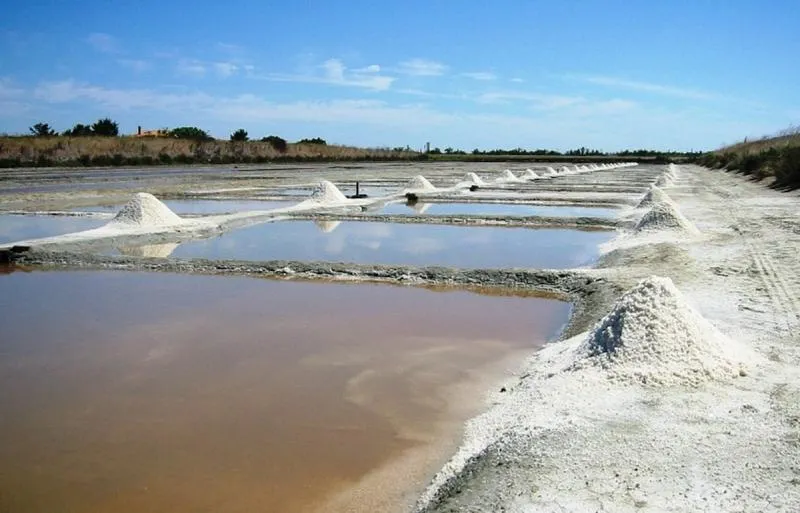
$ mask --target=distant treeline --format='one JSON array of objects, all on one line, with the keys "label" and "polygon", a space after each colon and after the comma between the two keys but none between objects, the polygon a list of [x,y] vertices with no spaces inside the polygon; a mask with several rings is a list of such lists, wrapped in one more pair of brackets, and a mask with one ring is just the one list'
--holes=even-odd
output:
[{"label": "distant treeline", "polygon": [[765,136],[760,139],[740,142],[703,155],[696,161],[700,164],[715,169],[722,169],[752,176],[758,180],[772,179],[775,187],[792,189],[800,188],[800,127],[791,127],[771,136]]},{"label": "distant treeline", "polygon": [[695,160],[701,153],[665,152],[644,149],[610,153],[583,147],[564,152],[543,149],[527,150],[522,148],[464,151],[451,148],[414,151],[409,146],[389,148],[359,148],[329,144],[321,137],[305,138],[292,143],[275,134],[252,140],[246,129],[241,128],[232,132],[227,140],[215,139],[207,131],[193,126],[139,131],[134,135],[120,135],[118,123],[110,118],[102,118],[93,123],[79,123],[59,133],[47,123],[42,122],[29,127],[29,136],[0,136],[0,168],[25,167],[80,167],[212,164],[244,164],[280,162],[293,162],[439,160],[468,161],[538,161],[597,162],[620,159],[659,163]]}]

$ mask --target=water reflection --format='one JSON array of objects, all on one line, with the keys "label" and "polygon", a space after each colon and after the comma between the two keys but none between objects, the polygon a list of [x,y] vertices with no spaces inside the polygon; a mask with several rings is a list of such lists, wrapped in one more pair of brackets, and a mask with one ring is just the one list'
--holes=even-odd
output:
[{"label": "water reflection", "polygon": [[493,203],[429,203],[418,201],[410,201],[405,203],[393,203],[385,206],[382,213],[400,215],[414,214],[443,215],[484,215],[507,216],[541,216],[564,217],[595,217],[610,218],[618,215],[619,209],[610,208],[559,206],[547,206]]},{"label": "water reflection", "polygon": [[46,215],[0,215],[0,243],[5,243],[59,235],[96,228],[105,224],[109,220],[80,217],[50,216]]},{"label": "water reflection", "polygon": [[592,263],[598,255],[598,245],[610,239],[614,232],[589,232],[565,229],[537,229],[359,222],[329,222],[287,221],[262,224],[229,232],[215,238],[189,241],[178,246],[172,253],[174,257],[193,258],[258,260],[342,261],[346,262],[427,266],[434,265],[468,268],[536,267],[545,268],[568,268]]}]

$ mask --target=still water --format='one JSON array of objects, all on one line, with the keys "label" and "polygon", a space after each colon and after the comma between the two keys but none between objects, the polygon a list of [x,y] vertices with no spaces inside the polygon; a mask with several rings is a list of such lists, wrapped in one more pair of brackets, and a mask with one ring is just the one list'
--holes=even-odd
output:
[{"label": "still water", "polygon": [[557,334],[568,315],[568,303],[532,297],[493,297],[461,291],[437,291],[400,287],[271,281],[248,278],[112,272],[17,272],[0,276],[0,472],[0,511],[50,512],[57,511],[133,513],[191,511],[237,512],[262,511],[384,511],[419,491],[457,443],[462,421],[480,411],[486,387],[532,350]]}]

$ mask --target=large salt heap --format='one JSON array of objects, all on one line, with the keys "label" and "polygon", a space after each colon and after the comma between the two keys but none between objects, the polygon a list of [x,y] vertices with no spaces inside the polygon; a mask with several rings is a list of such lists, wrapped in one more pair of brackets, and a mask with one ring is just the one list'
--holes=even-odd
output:
[{"label": "large salt heap", "polygon": [[637,232],[656,230],[671,230],[694,234],[699,233],[698,229],[680,212],[675,204],[671,200],[655,202],[651,207],[638,222],[635,228]]},{"label": "large salt heap", "polygon": [[573,371],[588,368],[600,368],[614,381],[652,386],[699,386],[710,381],[730,379],[744,373],[742,362],[753,358],[748,351],[722,335],[690,306],[670,279],[653,276],[643,280],[619,299],[610,313],[599,322],[576,351],[575,360],[567,369]]},{"label": "large salt heap", "polygon": [[338,188],[335,184],[327,180],[321,180],[315,187],[311,195],[310,200],[323,204],[344,202],[348,200],[346,197]]},{"label": "large salt heap", "polygon": [[178,215],[173,212],[163,203],[151,194],[139,192],[128,203],[124,205],[109,224],[112,225],[123,225],[141,227],[155,227],[176,225],[184,222]]},{"label": "large salt heap", "polygon": [[538,176],[531,168],[525,170],[525,172],[520,176],[524,179],[529,180],[534,180],[539,178],[539,174]]},{"label": "large salt heap", "polygon": [[515,176],[511,170],[507,169],[505,170],[504,170],[500,179],[500,180],[505,181],[518,181],[519,179]]},{"label": "large salt heap", "polygon": [[653,184],[648,191],[639,203],[638,203],[636,208],[642,208],[649,207],[656,203],[669,202],[671,201],[664,191],[658,187]]},{"label": "large salt heap", "polygon": [[417,175],[410,180],[407,185],[406,190],[421,191],[433,191],[437,188],[431,184],[431,182],[421,175]]}]

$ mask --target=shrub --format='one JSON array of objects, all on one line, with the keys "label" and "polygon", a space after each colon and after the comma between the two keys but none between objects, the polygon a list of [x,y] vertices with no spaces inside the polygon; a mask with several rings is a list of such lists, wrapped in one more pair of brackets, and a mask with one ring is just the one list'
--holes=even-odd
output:
[{"label": "shrub", "polygon": [[56,131],[50,128],[49,124],[45,123],[37,123],[32,126],[28,128],[32,135],[39,137],[43,137],[56,136]]},{"label": "shrub", "polygon": [[62,135],[66,136],[77,137],[82,137],[95,135],[94,134],[91,126],[78,123],[70,129],[65,130]]},{"label": "shrub", "polygon": [[300,144],[310,144],[323,145],[327,145],[327,143],[324,139],[317,137],[318,138],[306,139],[302,139],[297,143]]},{"label": "shrub", "polygon": [[800,186],[800,146],[792,146],[786,148],[780,152],[780,156],[775,163],[775,172],[776,180],[780,185],[796,187]]},{"label": "shrub", "polygon": [[119,130],[118,123],[113,121],[109,118],[103,118],[94,123],[91,128],[93,134],[99,136],[111,137],[115,137],[119,135]]},{"label": "shrub", "polygon": [[285,153],[288,149],[288,145],[286,140],[277,136],[271,135],[261,139],[262,142],[266,142],[270,144],[272,148],[281,153]]},{"label": "shrub", "polygon": [[237,141],[241,142],[246,141],[249,139],[248,134],[246,130],[240,128],[232,133],[230,137],[231,142],[232,141]]},{"label": "shrub", "polygon": [[213,138],[205,131],[197,127],[191,127],[186,126],[182,127],[177,127],[169,132],[169,136],[174,138],[195,140],[202,141],[212,140]]}]

